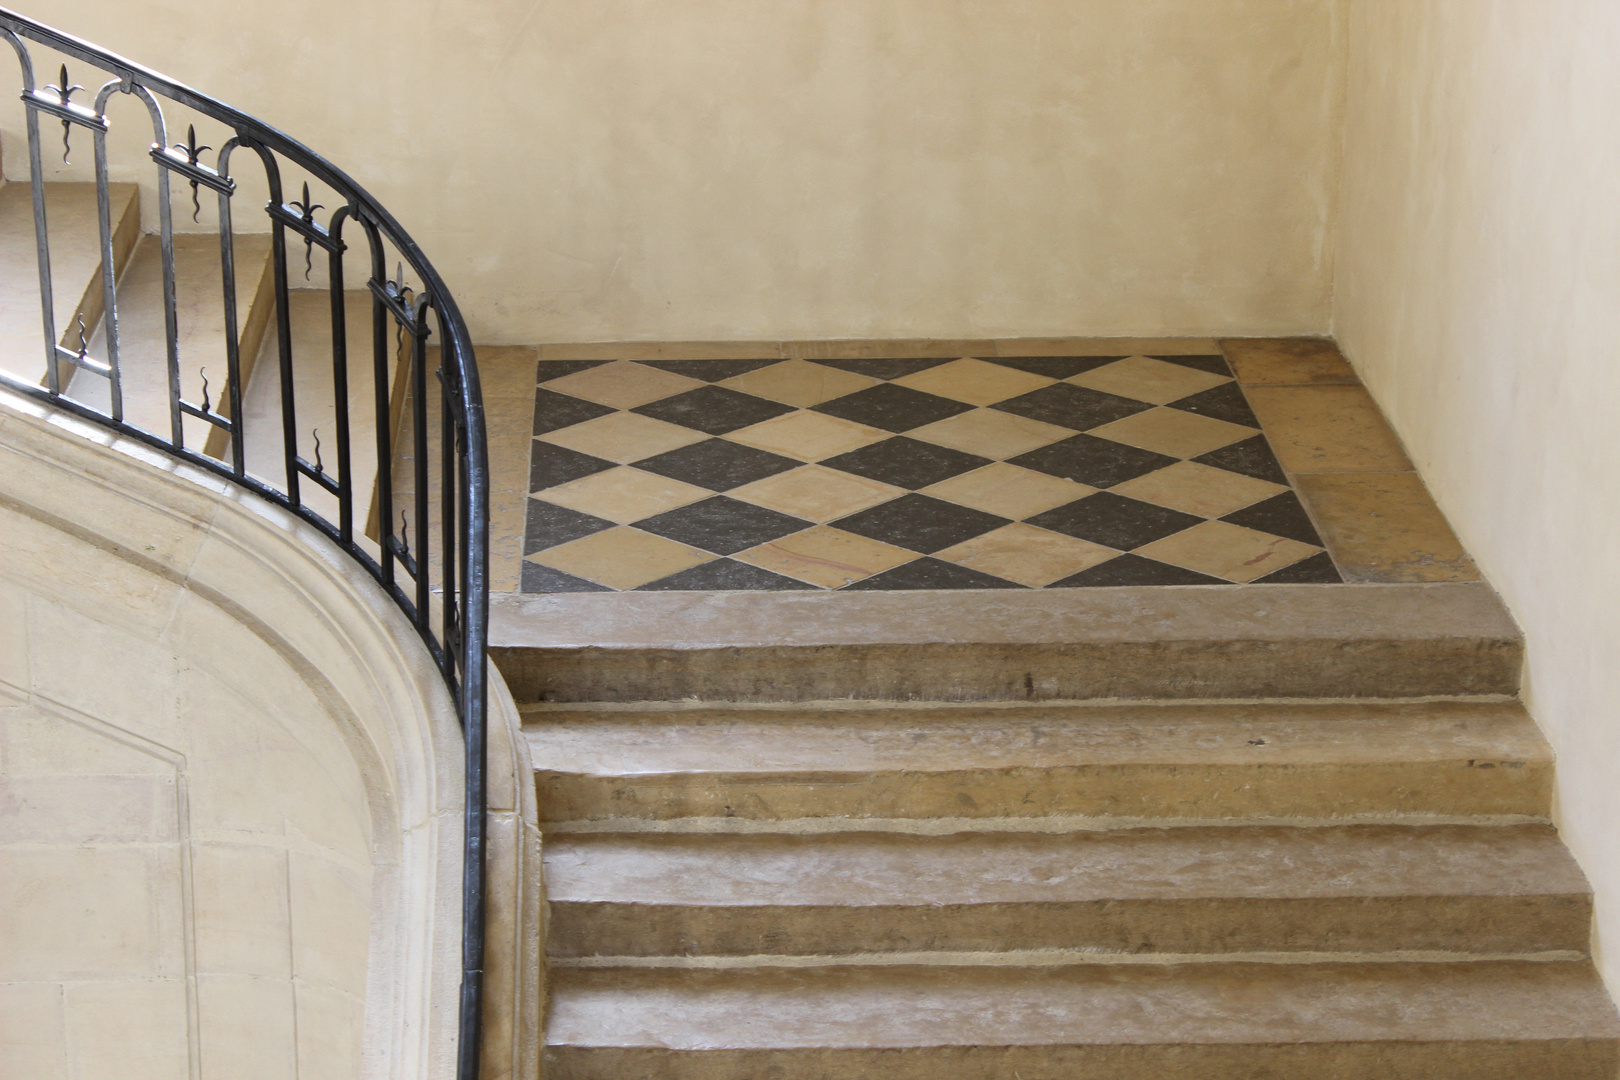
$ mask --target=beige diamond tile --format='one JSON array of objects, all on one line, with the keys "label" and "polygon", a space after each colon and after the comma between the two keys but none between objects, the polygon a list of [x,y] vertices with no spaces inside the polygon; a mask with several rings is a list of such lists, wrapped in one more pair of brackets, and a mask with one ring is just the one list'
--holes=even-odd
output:
[{"label": "beige diamond tile", "polygon": [[1287,490],[1285,486],[1189,461],[1181,462],[1114,486],[1111,490],[1128,497],[1209,518],[1217,518]]},{"label": "beige diamond tile", "polygon": [[784,414],[727,434],[725,439],[785,456],[805,461],[817,461],[850,451],[890,437],[890,432],[815,412],[799,411]]},{"label": "beige diamond tile", "polygon": [[994,404],[1050,384],[1056,380],[977,359],[963,358],[892,381],[902,386],[979,406]]},{"label": "beige diamond tile", "polygon": [[619,360],[547,382],[545,388],[619,409],[629,409],[706,385],[701,381],[633,362]]},{"label": "beige diamond tile", "polygon": [[917,554],[824,525],[818,526],[737,554],[733,558],[825,588],[834,589],[916,559]]},{"label": "beige diamond tile", "polygon": [[705,440],[708,435],[688,428],[628,412],[618,412],[550,432],[539,438],[543,441],[623,464],[639,460]]},{"label": "beige diamond tile", "polygon": [[749,372],[724,381],[718,385],[801,408],[806,408],[877,384],[881,380],[796,359]]},{"label": "beige diamond tile", "polygon": [[1023,519],[1096,493],[1092,487],[1002,462],[997,462],[922,489],[923,494],[1005,517]]},{"label": "beige diamond tile", "polygon": [[1073,377],[1067,380],[1074,384],[1142,401],[1162,405],[1229,381],[1228,377],[1142,356],[1133,356]]},{"label": "beige diamond tile", "polygon": [[819,465],[806,465],[727,491],[729,497],[820,523],[830,521],[905,495],[907,490]]},{"label": "beige diamond tile", "polygon": [[1192,458],[1255,435],[1255,429],[1176,409],[1156,408],[1090,430],[1088,434],[1175,457]]},{"label": "beige diamond tile", "polygon": [[527,558],[532,561],[620,590],[630,589],[714,559],[712,554],[626,526],[621,526],[535,553]]},{"label": "beige diamond tile", "polygon": [[991,409],[979,408],[906,432],[906,436],[982,456],[1002,460],[1074,435],[1072,430]]},{"label": "beige diamond tile", "polygon": [[711,496],[714,492],[629,467],[621,466],[538,492],[542,500],[623,524],[640,520]]},{"label": "beige diamond tile", "polygon": [[1137,549],[1135,554],[1245,584],[1319,552],[1316,547],[1220,521],[1207,521]]},{"label": "beige diamond tile", "polygon": [[1041,587],[1104,562],[1118,555],[1116,550],[1023,523],[1014,523],[936,553],[936,557],[1031,587]]}]

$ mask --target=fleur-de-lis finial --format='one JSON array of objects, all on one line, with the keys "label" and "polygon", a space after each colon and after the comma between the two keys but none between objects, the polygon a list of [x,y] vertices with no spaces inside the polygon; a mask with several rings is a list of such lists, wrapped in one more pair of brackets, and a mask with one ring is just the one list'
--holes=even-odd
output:
[{"label": "fleur-de-lis finial", "polygon": [[[54,85],[48,83],[45,89],[56,92],[61,104],[65,106],[70,103],[71,95],[75,92],[83,89],[82,85],[70,85],[68,72],[64,62],[60,68],[59,83]],[[62,120],[64,149],[63,164],[69,163],[71,122],[66,119]]]},{"label": "fleur-de-lis finial", "polygon": [[210,411],[211,407],[209,385],[206,376],[206,367],[202,367],[198,370],[202,381],[202,397],[201,410],[206,413]]},{"label": "fleur-de-lis finial", "polygon": [[[188,163],[195,166],[199,164],[200,154],[213,148],[207,145],[198,146],[194,123],[188,126],[187,142],[174,144],[173,149],[181,151],[185,154]],[[194,211],[193,220],[198,222],[200,213],[199,190],[199,182],[194,179],[189,183],[193,194]]]},{"label": "fleur-de-lis finial", "polygon": [[[314,211],[324,208],[322,204],[312,204],[309,186],[307,180],[302,187],[302,201],[296,200],[288,204],[299,210],[301,220],[307,225],[314,225]],[[306,252],[306,264],[305,279],[309,279],[312,268],[312,254],[313,240],[307,236],[305,240]]]},{"label": "fleur-de-lis finial", "polygon": [[[394,278],[384,283],[384,291],[388,296],[401,302],[402,306],[408,307],[410,294],[414,291],[405,281],[402,260],[396,264],[396,274]],[[403,348],[403,343],[405,326],[402,322],[396,326],[396,348]]]},{"label": "fleur-de-lis finial", "polygon": [[318,474],[322,474],[324,471],[321,455],[321,446],[317,428],[312,428],[312,437],[314,441],[314,452],[315,462],[314,471]]}]

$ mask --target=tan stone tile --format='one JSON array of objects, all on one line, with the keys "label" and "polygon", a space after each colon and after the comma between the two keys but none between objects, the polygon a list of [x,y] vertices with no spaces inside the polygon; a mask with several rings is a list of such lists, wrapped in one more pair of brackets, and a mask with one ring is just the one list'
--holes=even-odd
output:
[{"label": "tan stone tile", "polygon": [[833,520],[905,495],[907,490],[873,480],[818,465],[806,465],[726,492],[730,497],[820,523]]},{"label": "tan stone tile", "polygon": [[739,560],[825,588],[836,588],[917,559],[915,553],[824,525],[818,526],[732,556]]},{"label": "tan stone tile", "polygon": [[997,462],[922,489],[922,493],[1000,516],[1021,519],[1077,500],[1096,492],[1092,487],[1002,462]]},{"label": "tan stone tile", "polygon": [[723,342],[611,342],[546,344],[539,347],[540,359],[574,360],[615,359],[635,360],[660,359],[748,359],[784,356],[780,342]]},{"label": "tan stone tile", "polygon": [[1113,558],[1119,553],[1106,547],[1023,523],[1014,523],[936,553],[936,557],[1031,587],[1041,587]]},{"label": "tan stone tile", "polygon": [[1181,532],[1136,549],[1136,554],[1239,583],[1252,581],[1297,562],[1320,550],[1310,545],[1220,521],[1207,521]]},{"label": "tan stone tile", "polygon": [[[502,346],[479,346],[476,351],[476,357],[482,394],[486,402],[492,399],[506,397],[519,398],[532,403],[534,395],[536,363],[539,351],[530,347]],[[437,349],[430,349],[429,371],[437,366]]]},{"label": "tan stone tile", "polygon": [[543,441],[622,464],[643,459],[707,439],[705,433],[630,412],[618,412],[546,433],[538,438]]},{"label": "tan stone tile", "polygon": [[523,541],[526,528],[527,493],[497,492],[492,494],[490,502],[490,589],[497,592],[516,591],[519,587]]},{"label": "tan stone tile", "polygon": [[957,357],[994,355],[994,341],[979,339],[848,339],[844,340],[790,341],[783,343],[784,353],[790,357],[816,359],[845,359],[931,357]]},{"label": "tan stone tile", "polygon": [[541,494],[545,501],[623,524],[643,519],[699,500],[714,494],[705,489],[629,467],[622,466],[544,490]]},{"label": "tan stone tile", "polygon": [[676,542],[631,528],[621,526],[532,554],[529,560],[620,590],[630,589],[711,560],[716,556]]},{"label": "tan stone tile", "polygon": [[1255,435],[1255,431],[1251,428],[1180,410],[1161,407],[1136,414],[1091,430],[1088,434],[1175,457],[1192,458]]},{"label": "tan stone tile", "polygon": [[1031,419],[989,409],[979,408],[906,432],[908,437],[995,459],[1008,458],[1071,436],[1074,431]]},{"label": "tan stone tile", "polygon": [[1239,381],[1248,385],[1281,384],[1356,383],[1356,374],[1331,340],[1315,338],[1261,338],[1257,339],[1223,339],[1220,345]]},{"label": "tan stone tile", "polygon": [[1295,473],[1343,472],[1387,472],[1410,471],[1412,467],[1397,439],[1368,393],[1360,385],[1325,385],[1317,386],[1267,386],[1250,388],[1246,394],[1282,466]]},{"label": "tan stone tile", "polygon": [[1357,582],[1413,582],[1478,580],[1479,573],[1415,472],[1305,475],[1298,478],[1299,490],[1319,526],[1325,543],[1347,580]]},{"label": "tan stone tile", "polygon": [[1131,356],[1066,380],[1073,384],[1141,401],[1162,405],[1230,381],[1227,377],[1144,356]]},{"label": "tan stone tile", "polygon": [[706,385],[702,382],[644,365],[620,360],[546,382],[545,388],[619,409],[628,409]]},{"label": "tan stone tile", "polygon": [[1001,339],[996,342],[998,356],[1051,356],[1216,355],[1221,351],[1214,338],[1092,338],[1033,338]]},{"label": "tan stone tile", "polygon": [[1208,518],[1220,517],[1287,490],[1285,486],[1188,461],[1182,461],[1175,464],[1115,486],[1111,490],[1125,496]]},{"label": "tan stone tile", "polygon": [[798,411],[784,414],[723,436],[728,440],[805,461],[818,461],[865,446],[889,437],[891,432],[816,412]]},{"label": "tan stone tile", "polygon": [[794,359],[749,372],[724,381],[718,385],[801,408],[806,408],[877,384],[881,380],[798,359]]},{"label": "tan stone tile", "polygon": [[1053,383],[1053,379],[973,358],[963,358],[893,380],[897,384],[916,390],[979,406],[998,403]]}]

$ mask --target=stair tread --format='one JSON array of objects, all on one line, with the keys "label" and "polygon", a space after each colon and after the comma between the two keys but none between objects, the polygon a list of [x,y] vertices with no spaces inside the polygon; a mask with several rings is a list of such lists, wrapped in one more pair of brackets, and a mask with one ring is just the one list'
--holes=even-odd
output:
[{"label": "stair tread", "polygon": [[1590,886],[1550,825],[1501,826],[1186,827],[1049,834],[989,833],[930,836],[884,833],[814,835],[560,834],[548,840],[545,857],[548,897],[552,902],[715,906],[916,906],[1164,899],[1587,895]]},{"label": "stair tread", "polygon": [[1166,1044],[1596,1040],[1620,1039],[1620,1021],[1590,963],[1486,961],[1459,963],[1303,963],[1098,964],[1042,969],[936,967],[765,969],[736,971],[580,970],[556,972],[547,1037],[551,1047],[650,1047],[676,1050]]},{"label": "stair tread", "polygon": [[958,706],[915,709],[876,706],[806,710],[528,710],[526,733],[538,771],[604,776],[685,773],[754,773],[984,770],[1118,764],[1280,765],[1318,763],[1477,761],[1491,763],[1551,763],[1551,751],[1519,703],[1438,701],[1419,703],[1293,704],[1207,704]]}]

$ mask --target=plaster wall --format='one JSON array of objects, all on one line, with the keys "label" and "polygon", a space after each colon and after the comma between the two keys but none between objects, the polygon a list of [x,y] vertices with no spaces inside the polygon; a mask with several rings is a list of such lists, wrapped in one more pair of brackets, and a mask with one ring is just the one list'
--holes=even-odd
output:
[{"label": "plaster wall", "polygon": [[[144,0],[37,0],[28,14],[153,66],[282,127],[348,169],[396,213],[444,274],[481,343],[653,340],[1323,333],[1329,317],[1343,0],[602,0],[492,0],[477,4],[263,0],[248,6]],[[18,178],[26,157],[8,149],[7,176]]]},{"label": "plaster wall", "polygon": [[1620,852],[1613,829],[1620,811],[1620,573],[1616,403],[1620,401],[1620,69],[1620,6],[1609,0],[1352,0],[1350,11],[1344,170],[1334,322],[1337,338],[1397,429],[1446,514],[1526,631],[1528,704],[1558,752],[1560,827],[1597,891],[1596,945],[1610,989],[1620,988]]}]

